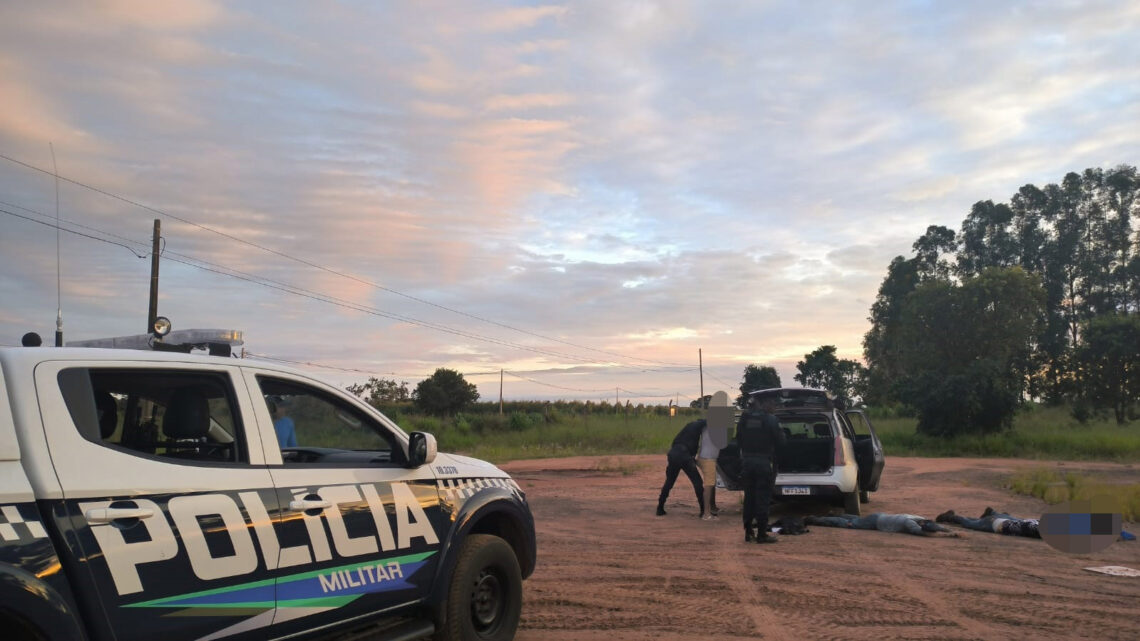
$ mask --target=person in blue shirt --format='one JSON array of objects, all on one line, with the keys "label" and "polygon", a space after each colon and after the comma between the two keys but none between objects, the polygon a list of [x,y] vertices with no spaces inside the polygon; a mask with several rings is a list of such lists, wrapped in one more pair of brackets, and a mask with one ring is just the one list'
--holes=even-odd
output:
[{"label": "person in blue shirt", "polygon": [[279,396],[271,396],[266,399],[269,410],[274,422],[274,426],[279,444],[282,449],[289,447],[298,447],[295,432],[295,426],[293,420],[287,415],[286,410],[287,401]]}]

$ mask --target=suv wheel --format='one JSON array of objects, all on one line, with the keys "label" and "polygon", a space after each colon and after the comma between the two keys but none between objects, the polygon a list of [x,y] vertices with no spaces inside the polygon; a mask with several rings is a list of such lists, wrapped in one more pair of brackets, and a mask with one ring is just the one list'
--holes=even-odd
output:
[{"label": "suv wheel", "polygon": [[843,494],[844,507],[845,513],[852,514],[857,516],[861,515],[861,510],[859,492],[858,490]]},{"label": "suv wheel", "polygon": [[466,537],[460,549],[456,566],[448,592],[444,621],[436,636],[437,641],[508,641],[514,637],[521,611],[522,577],[513,549],[502,539],[493,535],[474,534]]},{"label": "suv wheel", "polygon": [[859,502],[865,504],[869,502],[869,495],[868,491],[864,490],[859,490]]}]

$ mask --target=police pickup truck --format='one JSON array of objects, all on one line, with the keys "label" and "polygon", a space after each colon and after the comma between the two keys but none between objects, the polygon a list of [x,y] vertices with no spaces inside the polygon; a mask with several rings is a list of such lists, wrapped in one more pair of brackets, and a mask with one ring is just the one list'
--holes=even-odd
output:
[{"label": "police pickup truck", "polygon": [[65,347],[61,348],[0,348],[0,637],[9,641],[80,640],[276,639],[365,632],[368,639],[414,639],[430,635],[449,640],[513,638],[520,614],[522,582],[535,568],[536,548],[533,518],[522,490],[505,472],[480,460],[439,453],[432,435],[405,431],[353,395],[294,370],[251,360],[178,353]]}]

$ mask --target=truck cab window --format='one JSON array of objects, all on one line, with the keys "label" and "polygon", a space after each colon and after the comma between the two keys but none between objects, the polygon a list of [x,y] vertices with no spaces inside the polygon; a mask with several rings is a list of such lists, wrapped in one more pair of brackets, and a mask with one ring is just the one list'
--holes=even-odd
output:
[{"label": "truck cab window", "polygon": [[219,373],[156,370],[152,369],[122,370],[74,368],[60,372],[59,378],[65,401],[78,430],[88,440],[137,453],[189,462],[226,463],[244,463],[248,459],[240,434],[240,421],[234,410],[233,393],[227,376]]},{"label": "truck cab window", "polygon": [[404,452],[390,431],[370,416],[344,401],[313,387],[285,380],[259,376],[258,380],[285,464],[403,464]]}]

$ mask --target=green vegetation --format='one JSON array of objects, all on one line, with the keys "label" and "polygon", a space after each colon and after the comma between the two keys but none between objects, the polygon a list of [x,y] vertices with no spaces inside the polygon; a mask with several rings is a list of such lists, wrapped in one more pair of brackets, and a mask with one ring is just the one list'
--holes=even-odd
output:
[{"label": "green vegetation", "polygon": [[[744,408],[750,392],[761,389],[778,388],[783,386],[775,368],[771,366],[762,366],[750,363],[744,370],[741,384],[739,388],[740,394],[735,401],[738,408]],[[705,406],[707,406],[708,399],[706,397]]]},{"label": "green vegetation", "polygon": [[[410,405],[382,407],[382,411],[408,431],[427,431],[436,436],[442,451],[456,452],[496,462],[533,458],[635,454],[665,454],[677,431],[700,414],[686,407],[670,419],[667,407],[616,407],[606,404],[518,402],[506,404],[504,416],[498,414],[498,403],[477,403],[469,411],[446,419],[416,414]],[[915,433],[916,418],[901,416],[896,412],[870,410],[870,415],[888,456],[963,456],[1063,460],[1140,461],[1140,430],[1119,426],[1108,417],[1081,423],[1072,417],[1068,408],[1028,406],[1019,411],[1010,430],[987,435],[967,434],[954,437],[937,437]],[[606,465],[621,467],[616,461]]]},{"label": "green vegetation", "polygon": [[857,361],[837,358],[835,345],[826,345],[818,348],[812,352],[804,355],[804,359],[796,365],[798,373],[793,378],[805,387],[824,389],[845,406],[857,395],[865,376],[865,368]]},{"label": "green vegetation", "polygon": [[[678,430],[696,415],[671,417],[652,414],[630,415],[559,415],[548,422],[541,413],[515,413],[501,417],[496,415],[459,415],[453,421],[420,416],[405,416],[400,424],[407,431],[427,431],[436,436],[441,450],[455,452],[495,462],[520,459],[623,454],[665,454]],[[629,472],[612,460],[609,465],[615,471]]]},{"label": "green vegetation", "polygon": [[1079,420],[1087,419],[1094,410],[1110,410],[1121,425],[1135,418],[1140,389],[1140,320],[1140,238],[1134,225],[1136,204],[1140,201],[1140,175],[1134,166],[1123,165],[1109,169],[1092,168],[1066,175],[1059,184],[1025,185],[1005,203],[975,202],[958,231],[933,224],[912,246],[914,256],[893,258],[870,311],[871,328],[863,339],[867,369],[862,399],[872,404],[905,403],[918,415],[917,431],[932,435],[959,435],[965,432],[1003,434],[1025,397],[1070,404]]},{"label": "green vegetation", "polygon": [[[506,402],[500,415],[499,403],[475,403],[453,416],[430,416],[420,413],[411,402],[373,403],[406,431],[426,431],[436,436],[441,450],[464,454],[496,462],[533,458],[635,454],[664,454],[678,430],[701,413],[692,408],[673,408],[677,413],[671,418],[668,406],[616,405],[607,402],[527,401]],[[1063,460],[1140,461],[1140,429],[1116,424],[1106,413],[1081,422],[1075,418],[1068,407],[1025,404],[1015,414],[1011,428],[985,435],[970,431],[954,436],[938,436],[916,433],[917,419],[897,408],[868,410],[888,456],[957,456]],[[611,461],[607,466],[621,468],[623,464]]]},{"label": "green vegetation", "polygon": [[1092,420],[1082,423],[1073,418],[1067,407],[1049,407],[1027,406],[1016,414],[1011,429],[993,434],[964,434],[954,437],[940,437],[916,433],[916,419],[872,411],[871,417],[888,456],[963,456],[1069,460],[1140,461],[1140,430],[1120,426],[1108,419]]},{"label": "green vegetation", "polygon": [[476,386],[466,381],[461,373],[447,368],[439,368],[429,377],[419,382],[411,394],[411,399],[416,408],[425,413],[437,416],[453,416],[477,401],[479,396]]},{"label": "green vegetation", "polygon": [[1084,500],[1100,495],[1107,495],[1117,497],[1125,520],[1135,522],[1140,519],[1140,483],[1114,483],[1101,479],[1073,473],[1062,474],[1054,470],[1037,468],[1016,474],[1011,478],[1009,487],[1015,492],[1040,498],[1050,504],[1055,504],[1073,500]]}]

